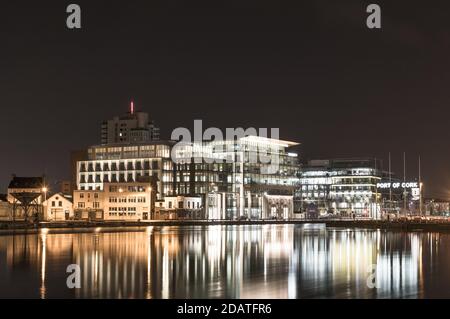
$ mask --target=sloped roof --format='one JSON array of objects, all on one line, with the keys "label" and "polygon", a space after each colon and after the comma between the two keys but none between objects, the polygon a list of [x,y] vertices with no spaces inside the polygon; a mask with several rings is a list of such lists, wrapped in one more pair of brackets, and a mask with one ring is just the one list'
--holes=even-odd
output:
[{"label": "sloped roof", "polygon": [[48,202],[49,201],[55,197],[57,196],[63,198],[71,203],[73,203],[73,199],[72,196],[69,196],[62,193],[57,193],[53,194],[49,197],[48,197],[46,201]]},{"label": "sloped roof", "polygon": [[9,185],[8,188],[12,189],[17,188],[21,189],[34,188],[39,188],[43,187],[44,183],[44,178],[42,177],[18,177],[14,176]]}]

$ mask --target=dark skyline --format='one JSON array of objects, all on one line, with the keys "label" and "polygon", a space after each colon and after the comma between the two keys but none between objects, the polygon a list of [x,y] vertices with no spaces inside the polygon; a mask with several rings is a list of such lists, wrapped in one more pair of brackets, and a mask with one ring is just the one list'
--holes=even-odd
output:
[{"label": "dark skyline", "polygon": [[[21,176],[46,174],[53,179],[68,179],[70,151],[100,143],[100,122],[126,111],[131,98],[137,106],[148,112],[161,128],[162,137],[168,138],[173,128],[191,127],[194,119],[202,119],[205,127],[280,127],[280,138],[301,142],[300,155],[302,159],[354,157],[370,156],[384,159],[386,170],[388,153],[392,153],[393,170],[402,177],[402,153],[407,152],[407,174],[410,179],[418,176],[417,158],[421,154],[426,196],[450,198],[450,152],[448,140],[450,64],[450,2],[434,0],[432,5],[422,1],[304,1],[298,2],[214,1],[129,1],[120,3],[108,1],[46,1],[0,4],[0,103],[1,107],[0,128],[2,155],[0,159],[0,192],[5,190],[13,172]],[[382,10],[382,30],[369,30],[366,26],[366,8],[369,3],[378,3]],[[66,5],[78,3],[82,10],[82,30],[66,29]]]}]

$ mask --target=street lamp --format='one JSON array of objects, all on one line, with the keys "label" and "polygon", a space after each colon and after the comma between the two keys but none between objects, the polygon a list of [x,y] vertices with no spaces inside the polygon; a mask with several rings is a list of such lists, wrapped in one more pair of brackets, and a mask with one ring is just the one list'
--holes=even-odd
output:
[{"label": "street lamp", "polygon": [[[41,206],[42,210],[42,215],[43,213],[45,217],[44,208],[44,207],[43,203],[46,202],[47,198],[47,195],[48,189],[45,185],[42,189],[42,191],[44,194],[44,200],[41,204],[42,208]],[[48,205],[47,206],[48,208]]]},{"label": "street lamp", "polygon": [[45,186],[42,188],[42,192],[44,193],[44,201],[46,201],[47,197],[48,188]]},{"label": "street lamp", "polygon": [[151,219],[153,219],[155,210],[152,188],[150,185],[147,189],[147,190],[150,194],[149,201],[150,199],[149,206],[149,212],[150,216],[147,216]]}]

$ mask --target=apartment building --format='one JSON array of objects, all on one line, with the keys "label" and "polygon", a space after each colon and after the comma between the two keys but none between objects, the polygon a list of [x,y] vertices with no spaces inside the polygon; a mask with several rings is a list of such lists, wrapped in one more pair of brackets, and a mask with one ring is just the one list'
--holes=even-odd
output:
[{"label": "apartment building", "polygon": [[129,112],[120,116],[116,116],[109,120],[103,122],[101,128],[101,145],[118,144],[143,143],[152,141],[156,141],[160,139],[159,129],[151,119],[148,113],[140,111],[136,111],[134,102],[130,102]]}]

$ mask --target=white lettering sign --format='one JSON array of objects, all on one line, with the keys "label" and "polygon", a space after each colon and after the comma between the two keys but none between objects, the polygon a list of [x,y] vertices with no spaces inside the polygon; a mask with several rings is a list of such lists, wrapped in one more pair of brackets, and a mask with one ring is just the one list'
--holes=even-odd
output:
[{"label": "white lettering sign", "polygon": [[418,183],[419,182],[401,182],[403,183],[397,182],[392,183],[388,182],[384,182],[380,183],[377,183],[377,188],[382,189],[390,189],[388,188],[396,189],[400,188],[404,189],[408,189],[419,188]]}]

